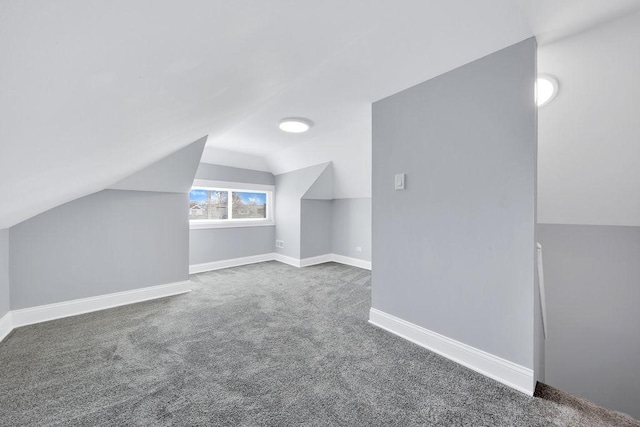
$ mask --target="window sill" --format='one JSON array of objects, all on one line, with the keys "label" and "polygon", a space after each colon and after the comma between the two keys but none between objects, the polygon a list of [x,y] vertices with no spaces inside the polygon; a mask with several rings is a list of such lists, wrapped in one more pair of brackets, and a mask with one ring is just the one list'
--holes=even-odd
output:
[{"label": "window sill", "polygon": [[271,221],[234,221],[224,220],[226,221],[208,222],[191,222],[190,220],[189,226],[190,230],[204,229],[221,228],[256,227],[271,226],[275,226],[275,222]]}]

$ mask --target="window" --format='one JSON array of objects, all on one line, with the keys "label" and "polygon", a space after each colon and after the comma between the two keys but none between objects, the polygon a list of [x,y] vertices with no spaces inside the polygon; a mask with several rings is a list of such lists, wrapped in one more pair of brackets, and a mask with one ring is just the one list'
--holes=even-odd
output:
[{"label": "window", "polygon": [[192,188],[189,199],[190,211],[190,220],[223,220],[229,218],[228,211],[228,191],[224,190],[201,188]]},{"label": "window", "polygon": [[266,193],[248,192],[243,192],[236,191],[232,192],[232,219],[266,219],[266,200],[267,196]]},{"label": "window", "polygon": [[189,194],[189,216],[191,228],[241,227],[248,226],[273,225],[273,186],[226,183],[220,182],[196,180]]}]

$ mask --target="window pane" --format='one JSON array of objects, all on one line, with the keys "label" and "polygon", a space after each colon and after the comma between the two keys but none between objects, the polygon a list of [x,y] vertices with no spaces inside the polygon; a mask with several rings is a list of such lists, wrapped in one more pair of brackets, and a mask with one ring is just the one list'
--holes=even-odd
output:
[{"label": "window pane", "polygon": [[228,219],[228,192],[223,190],[218,191],[216,190],[192,189],[190,192],[190,219],[196,220],[217,219]]},{"label": "window pane", "polygon": [[189,219],[206,219],[206,207],[207,195],[208,191],[204,190],[196,189],[192,189],[189,194]]},{"label": "window pane", "polygon": [[233,192],[232,195],[233,200],[232,211],[232,219],[246,219],[257,218],[262,219],[266,218],[266,193],[240,192]]}]

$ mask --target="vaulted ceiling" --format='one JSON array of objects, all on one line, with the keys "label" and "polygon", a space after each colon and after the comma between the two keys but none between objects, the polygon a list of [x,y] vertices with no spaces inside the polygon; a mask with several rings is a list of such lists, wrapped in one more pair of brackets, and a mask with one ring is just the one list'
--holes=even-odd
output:
[{"label": "vaulted ceiling", "polygon": [[[103,189],[208,134],[208,158],[246,152],[257,165],[263,157],[272,171],[281,172],[308,165],[312,156],[319,162],[330,156],[344,157],[336,163],[336,179],[344,176],[343,184],[335,183],[342,195],[367,195],[367,160],[370,156],[370,103],[535,34],[541,42],[557,40],[640,7],[636,0],[486,0],[481,2],[470,0],[341,0],[184,0],[180,1],[136,0],[117,2],[102,0],[0,0],[0,228],[5,228],[62,203]],[[277,120],[287,116],[308,116],[317,124],[304,136],[284,135],[277,130]],[[347,169],[366,175],[348,184],[352,178]]]}]

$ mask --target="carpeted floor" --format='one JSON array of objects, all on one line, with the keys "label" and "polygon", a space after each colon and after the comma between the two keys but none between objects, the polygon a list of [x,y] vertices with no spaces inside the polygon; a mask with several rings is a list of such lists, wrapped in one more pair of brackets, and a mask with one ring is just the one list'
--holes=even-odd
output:
[{"label": "carpeted floor", "polygon": [[[606,425],[639,426],[637,421],[570,400],[531,398],[366,323],[370,304],[370,272],[334,263],[298,269],[274,261],[191,276],[194,292],[177,296],[20,328],[0,345],[0,426],[37,425],[153,425],[288,426],[292,425],[385,426],[435,425],[442,426],[602,426]],[[556,396],[551,388],[541,393]]]}]

